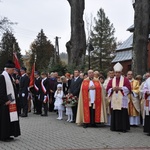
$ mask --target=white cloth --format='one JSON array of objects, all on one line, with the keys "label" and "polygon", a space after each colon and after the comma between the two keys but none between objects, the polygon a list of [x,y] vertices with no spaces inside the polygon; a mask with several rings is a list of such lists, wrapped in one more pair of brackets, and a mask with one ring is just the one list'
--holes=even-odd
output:
[{"label": "white cloth", "polygon": [[[127,87],[123,86],[122,89],[124,95],[122,99],[122,108],[128,108],[128,97],[129,89]],[[111,87],[108,91],[108,96],[109,98],[112,92],[112,88]],[[111,107],[112,108],[113,108],[112,104]]]},{"label": "white cloth", "polygon": [[109,76],[104,82],[103,86],[106,91],[106,89],[108,84],[111,79]]},{"label": "white cloth", "polygon": [[21,77],[23,77],[27,74],[25,72]]},{"label": "white cloth", "polygon": [[145,81],[140,85],[139,90],[140,90],[139,97],[140,99],[144,98],[144,91],[143,86],[144,88]]},{"label": "white cloth", "polygon": [[25,97],[25,93],[22,93],[22,97]]},{"label": "white cloth", "polygon": [[111,115],[107,114],[107,121],[106,125],[109,126],[111,125]]},{"label": "white cloth", "polygon": [[74,77],[74,81],[75,81],[80,77],[78,76],[79,77]]},{"label": "white cloth", "polygon": [[46,94],[46,90],[47,91],[43,83],[44,83],[44,82],[47,78],[46,76],[43,80],[42,78],[41,84],[43,92]]},{"label": "white cloth", "polygon": [[72,108],[73,107],[66,107],[66,115],[73,115]]},{"label": "white cloth", "polygon": [[66,115],[73,115],[72,108],[73,107],[66,107]]},{"label": "white cloth", "polygon": [[130,125],[140,125],[140,116],[131,116],[129,117]]},{"label": "white cloth", "polygon": [[[92,103],[90,104],[94,103],[95,99],[95,90],[89,90],[90,103]],[[93,80],[92,82],[90,79],[89,87],[92,86],[94,86]]]},{"label": "white cloth", "polygon": [[113,68],[114,68],[114,72],[115,70],[117,73],[117,71],[121,72],[123,69],[123,67],[119,62],[115,64]]},{"label": "white cloth", "polygon": [[62,88],[62,84],[58,84],[57,87],[58,88]]},{"label": "white cloth", "polygon": [[62,105],[63,101],[62,98],[64,94],[62,90],[58,92],[56,91],[54,95],[55,100],[54,107],[55,105],[54,110],[64,110],[64,106]]},{"label": "white cloth", "polygon": [[[7,95],[11,94],[12,98],[13,99],[15,100],[8,105],[10,105],[14,104],[16,106],[15,94],[13,85],[9,75],[6,71],[3,71],[2,76],[3,74],[6,84],[6,89]],[[10,112],[10,120],[11,122],[18,121],[18,115],[17,110]]]}]

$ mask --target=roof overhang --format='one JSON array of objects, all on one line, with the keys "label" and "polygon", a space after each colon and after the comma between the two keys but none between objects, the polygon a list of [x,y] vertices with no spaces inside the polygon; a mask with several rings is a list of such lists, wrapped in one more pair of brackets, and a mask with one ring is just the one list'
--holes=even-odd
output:
[{"label": "roof overhang", "polygon": [[125,61],[132,60],[132,49],[124,51],[119,51],[117,52],[115,57],[112,61],[111,63],[115,63]]}]

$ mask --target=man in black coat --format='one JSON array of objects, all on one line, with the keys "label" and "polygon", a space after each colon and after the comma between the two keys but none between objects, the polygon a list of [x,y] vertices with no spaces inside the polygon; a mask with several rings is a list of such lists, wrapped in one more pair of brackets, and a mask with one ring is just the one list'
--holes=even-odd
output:
[{"label": "man in black coat", "polygon": [[[21,135],[20,130],[19,120],[17,110],[17,103],[16,98],[17,94],[15,84],[11,75],[13,74],[15,66],[13,62],[12,61],[8,61],[8,62],[5,66],[5,72],[4,70],[1,76],[0,74],[0,140],[4,141],[8,141],[6,142],[13,140],[13,138],[9,136],[13,136],[16,137],[20,135]],[[9,95],[11,96],[8,96]]]},{"label": "man in black coat", "polygon": [[48,77],[49,83],[50,93],[49,98],[50,96],[49,105],[49,112],[52,112],[54,109],[54,100],[55,102],[54,94],[57,88],[56,89],[57,85],[57,78],[55,77],[55,73],[51,73],[49,79]]},{"label": "man in black coat", "polygon": [[[68,92],[70,93],[68,94],[72,94],[71,95],[79,97],[80,88],[82,83],[83,79],[82,80],[79,76],[80,72],[79,70],[74,70],[74,77],[75,78],[71,79],[71,84]],[[73,115],[73,122],[77,121],[76,120],[77,108],[77,106],[73,106],[75,107],[72,107]]]},{"label": "man in black coat", "polygon": [[49,81],[47,77],[47,73],[43,72],[44,73],[41,73],[42,80],[41,81],[41,86],[40,95],[40,99],[43,105],[44,110],[44,114],[41,114],[41,116],[48,116],[48,106],[49,96],[50,90],[49,85]]},{"label": "man in black coat", "polygon": [[23,66],[20,70],[21,76],[19,86],[19,92],[20,102],[23,109],[23,114],[22,112],[21,117],[27,117],[28,115],[28,98],[27,100],[28,96],[28,89],[30,81],[30,80],[26,73],[26,68],[24,67]]},{"label": "man in black coat", "polygon": [[38,71],[35,71],[34,74],[35,79],[34,90],[34,97],[35,101],[34,99],[34,104],[36,112],[35,114],[40,115],[38,114],[42,114],[42,101],[40,101],[40,96],[41,84],[41,80],[40,75]]}]

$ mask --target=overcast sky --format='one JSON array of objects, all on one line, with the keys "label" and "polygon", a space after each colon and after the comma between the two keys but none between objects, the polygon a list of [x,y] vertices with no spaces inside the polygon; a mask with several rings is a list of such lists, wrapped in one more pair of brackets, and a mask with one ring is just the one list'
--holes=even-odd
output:
[{"label": "overcast sky", "polygon": [[[70,8],[69,3],[65,0],[1,0],[0,7],[0,17],[7,16],[11,21],[19,23],[17,25],[13,26],[14,30],[14,34],[18,42],[23,54],[25,53],[25,50],[29,50],[31,44],[34,40],[42,28],[46,35],[54,45],[55,41],[55,36],[62,37],[59,41],[60,48],[60,52],[66,52],[65,44],[70,38]],[[97,11],[101,8],[103,8],[106,14],[112,23],[113,23],[116,30],[115,36],[116,36],[118,41],[123,41],[132,34],[125,30],[133,24],[134,14],[132,4],[132,0],[85,0],[85,4],[84,19],[92,13],[94,17],[96,17]]]}]

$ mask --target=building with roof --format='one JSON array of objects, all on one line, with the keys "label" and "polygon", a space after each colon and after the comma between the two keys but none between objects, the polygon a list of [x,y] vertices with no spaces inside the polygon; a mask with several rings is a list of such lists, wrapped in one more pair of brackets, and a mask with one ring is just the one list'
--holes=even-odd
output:
[{"label": "building with roof", "polygon": [[133,46],[132,47],[133,41],[133,33],[131,36],[120,45],[117,47],[116,52],[115,58],[113,59],[111,63],[114,65],[115,64],[118,62],[120,62],[123,66],[123,72],[125,73],[129,70],[131,70],[132,54],[132,50]]},{"label": "building with roof", "polygon": [[[115,56],[111,63],[112,63],[112,66],[118,62],[120,62],[122,64],[123,68],[123,73],[125,74],[130,70],[132,69],[132,59],[133,53],[132,55],[133,45],[133,32],[132,35],[120,45],[117,47]],[[147,59],[148,64],[148,68],[150,68],[150,41],[148,44],[148,54],[147,52],[148,56],[148,61]],[[131,26],[127,29],[127,31],[134,32],[134,25]]]}]

